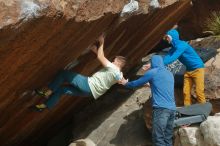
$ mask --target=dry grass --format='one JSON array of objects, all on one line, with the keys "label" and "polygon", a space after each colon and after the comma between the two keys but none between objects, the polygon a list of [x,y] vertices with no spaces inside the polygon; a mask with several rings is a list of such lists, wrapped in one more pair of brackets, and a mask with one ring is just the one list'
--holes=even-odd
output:
[{"label": "dry grass", "polygon": [[216,36],[220,37],[220,12],[213,12],[210,16],[205,22],[205,27],[207,31],[205,31],[205,33],[209,33],[215,36]]}]

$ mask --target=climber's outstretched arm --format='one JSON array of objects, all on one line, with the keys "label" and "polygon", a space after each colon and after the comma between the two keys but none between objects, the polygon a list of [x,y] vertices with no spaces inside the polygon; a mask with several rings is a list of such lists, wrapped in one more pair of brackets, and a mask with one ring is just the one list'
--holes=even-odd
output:
[{"label": "climber's outstretched arm", "polygon": [[[98,39],[98,44],[100,45],[96,46],[98,45],[93,45],[91,48],[92,51],[97,54],[97,57],[98,59],[105,68],[110,62],[105,56],[104,51],[104,37],[102,34]],[[98,46],[98,50],[97,48]]]}]

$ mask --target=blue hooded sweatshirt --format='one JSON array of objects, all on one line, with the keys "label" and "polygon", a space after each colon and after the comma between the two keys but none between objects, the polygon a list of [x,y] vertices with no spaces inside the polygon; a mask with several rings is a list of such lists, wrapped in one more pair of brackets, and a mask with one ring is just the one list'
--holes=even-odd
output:
[{"label": "blue hooded sweatshirt", "polygon": [[167,65],[173,62],[178,59],[180,60],[180,62],[186,66],[186,70],[188,71],[192,71],[199,68],[204,68],[204,64],[200,57],[199,56],[193,48],[186,42],[179,39],[179,34],[177,30],[173,29],[165,33],[170,36],[171,36],[172,40],[171,42],[172,46],[172,47],[168,53],[164,58],[164,64]]},{"label": "blue hooded sweatshirt", "polygon": [[172,110],[176,110],[175,100],[174,95],[174,79],[173,74],[166,69],[164,65],[162,57],[158,55],[154,55],[151,59],[151,69],[145,73],[142,77],[134,81],[128,82],[126,85],[127,88],[132,88],[142,86],[147,83],[149,82],[151,87],[152,99],[152,104],[153,108],[164,108]]}]

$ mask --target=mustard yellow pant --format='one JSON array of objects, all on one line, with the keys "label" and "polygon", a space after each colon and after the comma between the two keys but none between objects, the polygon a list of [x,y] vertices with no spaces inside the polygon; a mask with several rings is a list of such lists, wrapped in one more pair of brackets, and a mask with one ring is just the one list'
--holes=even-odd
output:
[{"label": "mustard yellow pant", "polygon": [[198,103],[204,103],[206,102],[205,98],[204,89],[204,68],[200,68],[198,69],[197,69],[193,71],[186,72],[184,75],[184,85],[183,89],[184,99],[184,105],[187,106],[185,105],[190,105],[192,104],[191,99],[191,90],[194,82],[195,86],[196,94]]}]

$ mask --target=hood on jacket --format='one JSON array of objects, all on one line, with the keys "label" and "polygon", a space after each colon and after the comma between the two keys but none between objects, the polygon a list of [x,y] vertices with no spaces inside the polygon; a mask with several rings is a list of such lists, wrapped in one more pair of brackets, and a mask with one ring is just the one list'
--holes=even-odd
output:
[{"label": "hood on jacket", "polygon": [[153,55],[151,59],[151,68],[161,68],[166,67],[164,65],[163,58],[159,55]]},{"label": "hood on jacket", "polygon": [[168,35],[173,39],[171,39],[171,43],[174,44],[179,40],[179,34],[177,30],[176,29],[172,29],[170,30],[165,34]]}]

